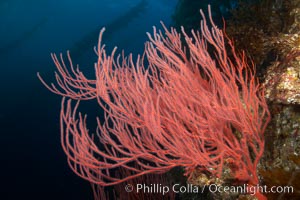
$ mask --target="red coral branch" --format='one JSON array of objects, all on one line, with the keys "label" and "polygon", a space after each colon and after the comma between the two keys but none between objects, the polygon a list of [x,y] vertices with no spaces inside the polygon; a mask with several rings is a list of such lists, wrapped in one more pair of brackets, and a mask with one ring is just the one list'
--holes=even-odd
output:
[{"label": "red coral branch", "polygon": [[[64,62],[61,55],[59,60],[55,55],[51,55],[58,70],[56,77],[59,88],[53,84],[49,86],[39,77],[46,87],[53,92],[63,96],[61,114],[61,138],[63,149],[67,155],[70,167],[79,176],[93,183],[103,186],[114,185],[145,174],[165,172],[176,166],[185,167],[186,175],[190,175],[195,170],[201,170],[214,176],[221,178],[225,161],[230,163],[236,169],[233,173],[236,179],[244,180],[251,184],[258,184],[258,178],[256,168],[264,149],[264,131],[270,119],[269,113],[262,89],[255,78],[255,69],[247,65],[244,54],[238,55],[232,43],[214,23],[209,9],[210,28],[202,11],[201,31],[192,31],[192,37],[188,36],[182,27],[181,33],[176,32],[173,28],[169,31],[162,23],[165,34],[154,27],[154,34],[148,34],[150,41],[146,43],[144,55],[138,57],[137,62],[133,61],[132,56],[126,57],[122,54],[115,59],[116,49],[108,56],[102,43],[103,28],[100,33],[98,46],[95,50],[99,58],[95,66],[96,79],[88,80],[78,68],[74,68],[71,59],[68,53],[69,68]],[[80,100],[96,99],[105,112],[105,118],[103,122],[97,119],[98,125],[96,134],[91,135],[86,126],[86,116],[76,115]],[[128,176],[120,178],[114,175],[114,170],[127,169]],[[70,101],[65,98],[77,100],[76,106],[72,106]],[[182,36],[186,44],[186,48],[182,43]]]}]

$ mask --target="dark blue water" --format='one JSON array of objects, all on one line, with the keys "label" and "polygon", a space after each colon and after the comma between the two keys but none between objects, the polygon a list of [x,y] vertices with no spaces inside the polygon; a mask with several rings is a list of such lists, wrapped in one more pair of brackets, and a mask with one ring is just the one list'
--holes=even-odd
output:
[{"label": "dark blue water", "polygon": [[[124,49],[126,54],[131,52],[135,54],[142,53],[146,39],[146,32],[152,32],[152,26],[159,26],[161,19],[167,26],[171,24],[171,19],[177,0],[171,0],[39,0],[0,0],[0,91],[1,96],[0,100],[1,168],[1,178],[0,199],[93,199],[89,183],[76,176],[68,167],[65,156],[60,146],[59,125],[60,98],[47,90],[37,78],[36,73],[40,72],[44,79],[49,82],[54,81],[54,73],[55,67],[50,57],[51,52],[65,54],[66,50],[70,49],[74,62],[79,64],[82,70],[92,78],[93,70],[93,64],[97,58],[92,49],[97,43],[98,34],[103,25],[107,28],[103,42],[107,44],[108,52],[116,45],[120,49]],[[97,115],[96,109],[90,108],[95,111],[88,115],[92,118]]]}]

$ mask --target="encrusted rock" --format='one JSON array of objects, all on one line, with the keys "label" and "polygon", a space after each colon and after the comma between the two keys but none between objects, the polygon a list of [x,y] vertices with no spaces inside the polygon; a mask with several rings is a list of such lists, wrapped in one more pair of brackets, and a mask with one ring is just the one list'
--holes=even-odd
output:
[{"label": "encrusted rock", "polygon": [[295,104],[300,105],[300,60],[296,59],[288,63],[282,62],[281,63],[277,62],[272,65],[267,71],[264,85],[265,85],[266,89],[265,94],[266,98],[271,101],[276,103],[289,104]]}]

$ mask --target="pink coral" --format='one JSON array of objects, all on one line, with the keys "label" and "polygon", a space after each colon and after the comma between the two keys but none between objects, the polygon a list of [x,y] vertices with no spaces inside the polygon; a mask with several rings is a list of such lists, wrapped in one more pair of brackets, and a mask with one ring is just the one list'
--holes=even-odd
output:
[{"label": "pink coral", "polygon": [[[195,170],[204,171],[212,176],[221,177],[224,162],[230,162],[235,170],[234,175],[238,179],[254,184],[258,183],[256,168],[264,149],[264,131],[270,118],[269,113],[262,89],[255,78],[255,69],[247,65],[244,54],[237,54],[232,43],[214,23],[209,8],[210,29],[202,11],[200,11],[203,18],[200,32],[192,30],[192,37],[188,36],[182,27],[181,35],[172,28],[169,32],[163,24],[164,34],[154,28],[153,36],[148,33],[150,41],[146,43],[145,53],[134,62],[130,54],[128,58],[122,54],[115,58],[116,48],[108,56],[102,43],[103,28],[100,34],[98,46],[95,50],[98,56],[98,60],[95,64],[95,80],[87,79],[79,69],[74,67],[68,53],[69,68],[65,63],[61,54],[59,59],[53,53],[52,57],[58,70],[56,77],[58,88],[53,84],[49,86],[39,77],[46,87],[53,92],[63,96],[61,114],[61,144],[68,158],[69,164],[73,171],[79,176],[95,184],[106,186],[113,185],[148,173],[163,173],[177,166],[185,167],[186,175],[190,175]],[[80,100],[90,100],[94,98],[105,112],[105,117],[103,123],[97,118],[98,126],[96,134],[90,134],[86,126],[86,115],[76,115]],[[121,178],[114,175],[114,170],[126,169],[127,175]],[[72,106],[71,99],[76,100],[76,105]],[[183,47],[182,36],[187,45]]]}]

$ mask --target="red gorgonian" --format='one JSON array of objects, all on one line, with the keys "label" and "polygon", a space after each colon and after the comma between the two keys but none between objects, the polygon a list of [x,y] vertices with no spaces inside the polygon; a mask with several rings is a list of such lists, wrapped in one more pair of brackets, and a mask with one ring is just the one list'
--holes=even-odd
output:
[{"label": "red gorgonian", "polygon": [[[116,48],[108,55],[101,40],[105,29],[101,29],[98,46],[95,50],[98,56],[98,60],[95,64],[95,79],[87,79],[78,67],[74,67],[68,52],[68,66],[64,61],[61,53],[59,57],[51,54],[58,71],[56,75],[57,87],[53,84],[49,85],[38,75],[43,84],[51,91],[62,96],[60,120],[61,128],[61,143],[71,168],[76,174],[94,184],[105,186],[114,185],[145,174],[154,173],[163,173],[177,166],[183,167],[188,177],[196,170],[204,172],[214,177],[222,177],[224,163],[230,163],[233,178],[244,181],[252,185],[258,184],[257,165],[264,152],[264,132],[270,117],[262,86],[256,80],[254,67],[247,64],[244,53],[238,54],[235,49],[232,42],[213,22],[209,7],[209,18],[212,25],[208,26],[204,13],[200,11],[203,18],[200,25],[200,31],[192,31],[190,38],[181,27],[181,34],[171,27],[170,31],[163,25],[164,33],[155,28],[152,35],[148,33],[149,40],[145,45],[145,53],[134,62],[132,56],[116,55]],[[76,114],[80,101],[96,99],[99,105],[105,112],[104,120],[97,119],[98,126],[94,134],[90,134],[86,126],[86,115]],[[114,172],[124,168],[127,172],[125,177],[115,176]],[[72,107],[72,101],[78,102]]]}]

